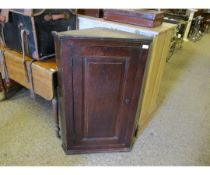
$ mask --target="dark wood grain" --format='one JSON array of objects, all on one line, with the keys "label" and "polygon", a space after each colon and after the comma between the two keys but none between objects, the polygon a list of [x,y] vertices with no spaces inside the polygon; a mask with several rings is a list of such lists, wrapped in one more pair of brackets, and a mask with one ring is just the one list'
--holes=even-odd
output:
[{"label": "dark wood grain", "polygon": [[146,39],[141,40],[129,39],[125,40],[121,39],[113,39],[99,38],[82,38],[81,36],[77,39],[69,37],[63,37],[55,36],[55,40],[58,68],[58,76],[60,87],[61,115],[61,123],[63,147],[67,154],[78,153],[82,153],[110,151],[126,151],[130,150],[132,144],[134,132],[136,125],[136,114],[139,97],[147,58],[148,50],[142,50],[142,44],[150,44],[152,40]]},{"label": "dark wood grain", "polygon": [[163,21],[164,13],[162,12],[147,10],[118,10],[110,9],[108,10],[104,10],[104,19],[107,20],[119,22],[129,24],[141,26],[146,27],[155,27],[161,25]]},{"label": "dark wood grain", "polygon": [[102,18],[103,16],[103,10],[101,9],[78,9],[77,12],[78,14],[90,16],[95,17]]},{"label": "dark wood grain", "polygon": [[124,16],[127,16],[135,18],[141,18],[145,19],[152,20],[160,19],[164,17],[164,12],[162,11],[151,10],[145,9],[137,9],[139,10],[135,9],[104,9],[104,11],[105,15],[110,14],[108,13],[112,14]]}]

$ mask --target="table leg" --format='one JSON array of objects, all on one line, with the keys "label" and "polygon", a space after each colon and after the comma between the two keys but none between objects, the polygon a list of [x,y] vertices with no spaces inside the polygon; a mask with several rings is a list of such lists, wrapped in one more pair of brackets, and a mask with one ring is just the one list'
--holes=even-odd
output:
[{"label": "table leg", "polygon": [[52,101],[53,113],[54,113],[55,127],[56,136],[59,138],[60,138],[60,134],[59,119],[58,105],[58,101],[57,96],[55,96]]},{"label": "table leg", "polygon": [[5,84],[2,77],[1,72],[0,73],[0,93],[3,95],[0,95],[0,101],[5,99],[6,97],[6,91]]}]

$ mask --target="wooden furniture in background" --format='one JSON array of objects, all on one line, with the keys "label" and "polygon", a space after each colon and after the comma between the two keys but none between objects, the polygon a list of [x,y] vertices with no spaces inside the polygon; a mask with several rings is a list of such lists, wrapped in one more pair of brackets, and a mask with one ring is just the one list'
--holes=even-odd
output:
[{"label": "wooden furniture in background", "polygon": [[138,35],[125,32],[106,29],[95,29],[91,29],[63,32],[55,34],[56,53],[56,57],[58,65],[58,78],[60,90],[61,114],[61,123],[63,146],[66,153],[80,153],[110,151],[130,151],[133,142],[138,119],[136,117],[136,113],[138,105],[143,80],[148,53],[150,47],[151,39]]},{"label": "wooden furniture in background", "polygon": [[161,25],[163,21],[164,13],[163,11],[150,10],[144,9],[139,10],[127,9],[104,9],[104,19],[107,20],[119,22],[127,24],[131,24],[139,26],[150,27],[156,27]]},{"label": "wooden furniture in background", "polygon": [[9,79],[8,75],[5,74],[6,68],[4,61],[4,53],[3,48],[4,48],[1,44],[0,47],[0,101],[3,100],[8,99],[17,93],[17,92],[23,87],[14,81],[10,79]]},{"label": "wooden furniture in background", "polygon": [[168,54],[170,41],[174,33],[176,25],[167,23],[164,23],[160,26],[153,28],[149,28],[132,25],[119,23],[117,22],[106,21],[103,19],[94,18],[80,15],[78,18],[78,28],[83,29],[99,27],[103,27],[133,33],[140,34],[146,36],[150,36],[153,40],[152,44],[152,48],[150,52],[150,56],[147,62],[145,78],[143,89],[142,97],[142,101],[139,105],[137,116],[140,116],[139,125],[139,129],[143,129],[149,119],[154,111],[157,107],[157,99],[163,73],[166,62],[166,58]]},{"label": "wooden furniture in background", "polygon": [[15,50],[19,52],[25,52],[26,55],[36,60],[41,60],[52,57],[54,54],[54,43],[53,38],[51,32],[54,31],[61,31],[72,30],[76,29],[76,16],[73,10],[69,9],[2,9],[0,14],[4,19],[2,22],[0,19],[0,38],[2,38],[4,45],[8,48]]},{"label": "wooden furniture in background", "polygon": [[77,9],[77,14],[90,16],[100,18],[104,17],[103,16],[103,10],[101,9]]},{"label": "wooden furniture in background", "polygon": [[[30,90],[39,95],[45,99],[52,102],[54,115],[55,115],[55,128],[57,136],[59,136],[58,104],[57,99],[57,66],[55,60],[55,58],[47,59],[48,60],[38,61],[32,62],[31,67],[32,73],[31,71],[32,82],[29,81],[28,73],[25,71],[25,67],[24,62],[22,56],[22,54],[12,50],[4,48],[4,55],[5,63],[8,75],[9,78],[15,81]],[[32,59],[29,57],[25,57],[26,63],[31,63]]]},{"label": "wooden furniture in background", "polygon": [[10,79],[9,82],[4,81],[6,80],[2,77],[1,70],[0,72],[0,101],[9,99],[10,98],[18,92],[22,87],[23,86],[21,86],[17,83],[14,81]]},{"label": "wooden furniture in background", "polygon": [[0,101],[4,99],[5,98],[5,94],[6,90],[5,83],[2,76],[1,71],[0,74]]},{"label": "wooden furniture in background", "polygon": [[[52,100],[54,96],[54,85],[57,68],[54,57],[53,59],[49,59],[41,61],[37,61],[32,63],[32,74],[33,80],[34,92],[47,100]],[[31,88],[31,84],[28,82],[27,77],[28,76],[24,70],[25,70],[22,57],[22,54],[18,53],[18,52],[7,49],[4,51],[6,65],[9,77],[19,83],[25,87],[29,89]],[[31,61],[31,58],[27,57],[26,58],[27,62]]]}]

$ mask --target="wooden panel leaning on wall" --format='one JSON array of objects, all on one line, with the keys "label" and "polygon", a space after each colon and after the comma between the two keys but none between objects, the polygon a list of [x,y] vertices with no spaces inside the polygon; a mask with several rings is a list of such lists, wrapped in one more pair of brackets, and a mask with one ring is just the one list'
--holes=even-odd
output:
[{"label": "wooden panel leaning on wall", "polygon": [[165,67],[167,54],[168,54],[170,40],[173,35],[173,30],[169,30],[160,34],[153,39],[153,51],[151,52],[151,56],[148,65],[147,72],[147,76],[145,84],[143,97],[143,101],[139,109],[141,109],[140,112],[140,122],[139,120],[140,128],[142,129],[144,128],[152,115],[152,114],[157,108],[157,100],[161,82]]}]

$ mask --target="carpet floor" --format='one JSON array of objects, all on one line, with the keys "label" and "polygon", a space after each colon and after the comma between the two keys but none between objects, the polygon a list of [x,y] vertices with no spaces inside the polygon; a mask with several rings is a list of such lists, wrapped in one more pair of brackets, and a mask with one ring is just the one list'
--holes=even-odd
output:
[{"label": "carpet floor", "polygon": [[167,64],[161,85],[158,101],[158,107],[147,126],[137,139],[131,152],[121,153],[104,153],[77,155],[65,155],[61,147],[61,140],[55,137],[53,128],[54,124],[53,115],[50,102],[46,101],[39,97],[34,100],[29,97],[29,92],[24,89],[22,90],[9,100],[0,102],[0,165],[44,165],[68,165],[66,166],[80,165],[84,166],[91,165],[106,165],[110,166],[117,165],[179,165],[183,166],[192,165],[210,165],[210,34],[205,34],[203,38],[197,42],[185,42],[182,50],[177,50],[171,59]]}]

